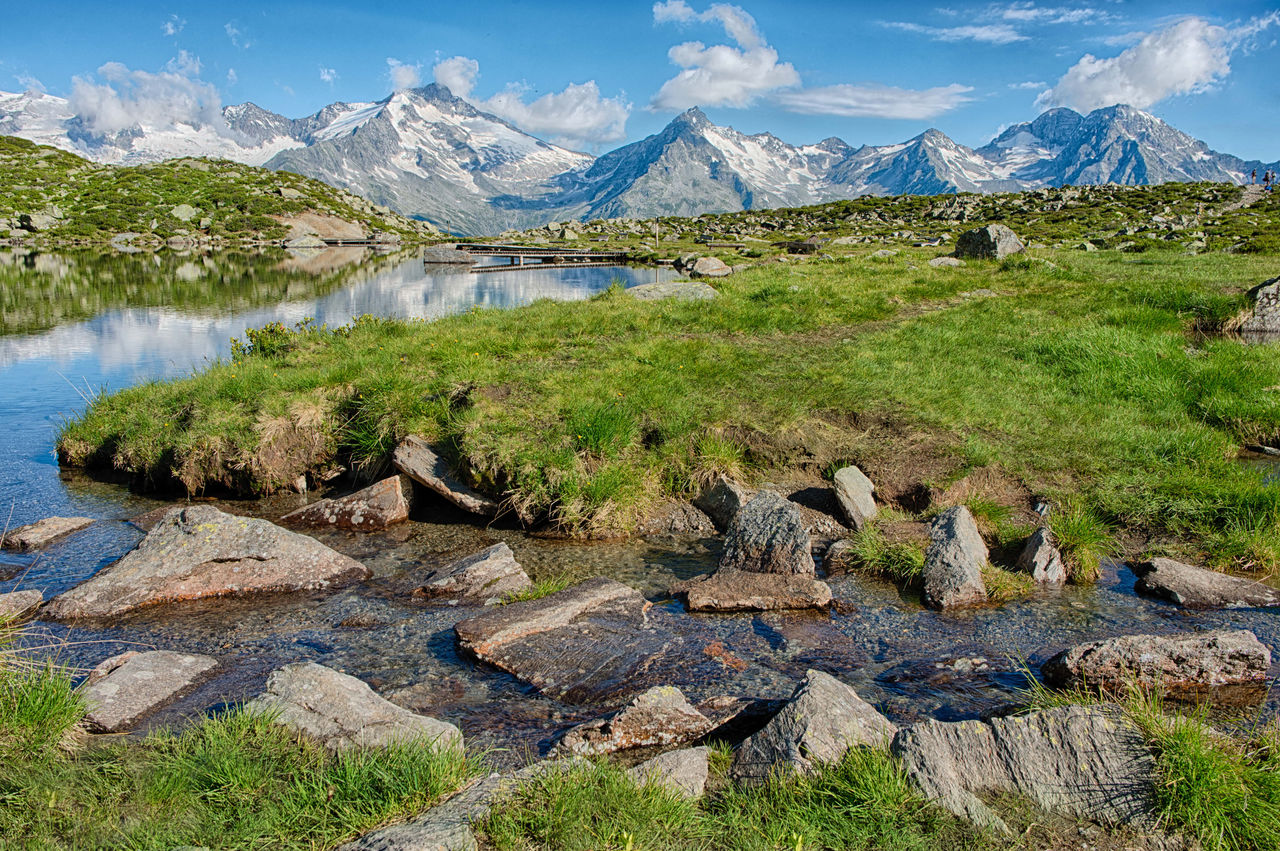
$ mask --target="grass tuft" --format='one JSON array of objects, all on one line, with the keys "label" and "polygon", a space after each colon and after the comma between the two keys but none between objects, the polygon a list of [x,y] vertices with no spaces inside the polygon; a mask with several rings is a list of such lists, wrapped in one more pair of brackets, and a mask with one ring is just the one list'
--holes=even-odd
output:
[{"label": "grass tuft", "polygon": [[873,524],[868,524],[849,538],[852,545],[850,552],[856,570],[862,573],[883,578],[903,586],[917,584],[922,580],[925,557],[924,547],[915,542],[889,542],[879,528]]},{"label": "grass tuft", "polygon": [[1065,563],[1070,581],[1077,583],[1092,583],[1100,576],[1102,560],[1116,554],[1117,547],[1109,527],[1079,501],[1069,500],[1049,515],[1049,524]]}]

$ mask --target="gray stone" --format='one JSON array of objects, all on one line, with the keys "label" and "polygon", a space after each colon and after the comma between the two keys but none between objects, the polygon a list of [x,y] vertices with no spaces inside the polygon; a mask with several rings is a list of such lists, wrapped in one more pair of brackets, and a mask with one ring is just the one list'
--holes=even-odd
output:
[{"label": "gray stone", "polygon": [[730,774],[733,778],[746,783],[760,783],[775,771],[812,772],[822,765],[838,762],[851,747],[887,748],[898,728],[866,702],[850,687],[828,674],[810,670],[787,704],[762,730],[747,738],[735,752]]},{"label": "gray stone", "polygon": [[739,510],[754,496],[754,492],[743,487],[725,476],[718,475],[702,489],[692,503],[707,514],[719,529],[726,531]]},{"label": "gray stone", "polygon": [[199,211],[189,204],[183,203],[172,208],[170,212],[173,217],[184,222],[189,222],[198,215]]},{"label": "gray stone", "polygon": [[1280,332],[1280,276],[1263,282],[1250,290],[1248,296],[1252,302],[1252,307],[1240,316],[1235,323],[1235,330],[1245,333],[1255,333],[1268,334]]},{"label": "gray stone", "polygon": [[980,603],[986,601],[986,591],[981,572],[990,556],[971,514],[966,506],[954,506],[937,515],[930,524],[931,543],[926,553],[924,571],[924,600],[927,605],[939,609]]},{"label": "gray stone", "polygon": [[5,593],[0,593],[0,624],[11,625],[25,620],[36,613],[43,602],[43,593],[38,590],[30,589]]},{"label": "gray stone", "polygon": [[305,234],[285,241],[284,246],[291,249],[323,249],[328,247],[328,244],[318,236],[314,234]]},{"label": "gray stone", "polygon": [[1032,533],[1019,556],[1016,566],[1018,570],[1029,574],[1038,583],[1050,585],[1060,585],[1066,583],[1067,575],[1065,564],[1059,550],[1054,544],[1052,532],[1046,527],[1041,526]]},{"label": "gray stone", "polygon": [[715,278],[726,277],[732,274],[732,268],[716,257],[702,257],[695,261],[689,270],[689,274],[693,277],[711,277]]},{"label": "gray stone", "polygon": [[691,799],[697,799],[703,796],[709,773],[709,748],[697,747],[668,752],[634,766],[627,772],[639,786],[652,785],[660,786],[676,796]]},{"label": "gray stone", "polygon": [[846,518],[855,529],[860,529],[877,514],[877,507],[874,499],[875,487],[868,477],[856,466],[850,464],[836,472],[833,479],[835,495]]},{"label": "gray stone", "polygon": [[759,492],[738,511],[729,525],[720,567],[755,572],[814,576],[815,568],[811,553],[811,540],[798,506],[772,492]]},{"label": "gray stone", "polygon": [[872,252],[870,256],[874,258],[890,258],[895,256],[899,253],[897,250],[885,249],[881,249],[874,252]]},{"label": "gray stone", "polygon": [[38,213],[20,214],[18,218],[19,227],[30,232],[35,232],[46,231],[55,228],[58,223],[58,218],[48,213],[36,212]]},{"label": "gray stone", "polygon": [[393,455],[393,463],[399,471],[466,511],[485,516],[496,516],[499,506],[495,501],[475,491],[456,478],[448,465],[423,438],[411,434],[397,446]]},{"label": "gray stone", "polygon": [[41,549],[61,538],[87,527],[96,521],[91,517],[50,517],[14,529],[3,535],[2,542],[4,548],[23,552]]},{"label": "gray stone", "polygon": [[694,579],[681,584],[677,590],[684,594],[690,611],[701,612],[729,612],[810,609],[825,609],[831,604],[832,592],[827,584],[813,577],[795,574],[773,574],[722,568],[710,576]]},{"label": "gray stone", "polygon": [[966,265],[964,261],[955,257],[949,256],[944,256],[931,259],[927,264],[934,268],[949,268],[962,267]]},{"label": "gray stone", "polygon": [[1060,652],[1044,663],[1040,671],[1049,685],[1061,688],[1087,687],[1122,693],[1132,685],[1159,689],[1170,694],[1195,693],[1202,688],[1249,685],[1265,682],[1271,656],[1269,649],[1248,630],[1223,630],[1181,635],[1130,635],[1082,644]]},{"label": "gray stone", "polygon": [[172,509],[132,551],[85,582],[53,599],[46,609],[46,615],[58,619],[110,617],[151,605],[220,596],[236,596],[254,593],[337,588],[368,577],[371,573],[361,564],[310,538],[278,527],[268,521],[225,514],[212,506],[199,505]]},{"label": "gray stone", "polygon": [[469,252],[457,249],[449,245],[437,245],[424,249],[423,258],[425,264],[440,264],[472,266],[476,260]]},{"label": "gray stone", "polygon": [[668,747],[695,740],[711,730],[714,723],[690,704],[678,688],[671,686],[655,686],[639,695],[621,710],[606,717],[586,722],[567,731],[556,745],[556,752],[585,756],[596,756],[639,747]]},{"label": "gray stone", "polygon": [[353,747],[381,747],[397,743],[416,741],[430,742],[436,750],[462,748],[462,734],[454,725],[410,712],[380,697],[364,681],[315,663],[304,662],[290,664],[276,670],[269,676],[265,692],[246,705],[246,711],[272,714],[278,723],[305,735],[333,750],[342,750]]},{"label": "gray stone", "polygon": [[1185,564],[1168,558],[1157,558],[1133,565],[1134,572],[1139,576],[1135,589],[1138,593],[1162,599],[1190,608],[1235,608],[1280,606],[1280,589],[1255,581]]},{"label": "gray stone", "polygon": [[282,524],[301,526],[330,526],[355,531],[380,531],[408,519],[412,494],[412,484],[405,476],[391,476],[352,494],[338,498],[320,500],[279,518]]},{"label": "gray stone", "polygon": [[709,300],[717,297],[718,293],[714,288],[706,284],[697,282],[668,282],[639,285],[630,288],[625,291],[636,299],[648,301],[653,300],[671,299],[680,300]]},{"label": "gray stone", "polygon": [[88,709],[85,718],[89,728],[97,732],[113,733],[127,730],[144,716],[172,700],[204,679],[217,665],[217,660],[209,656],[184,654],[170,651],[131,651],[109,658],[95,667],[79,691]]},{"label": "gray stone", "polygon": [[962,233],[956,242],[955,254],[956,258],[993,259],[999,260],[1025,250],[1025,245],[1011,229],[1002,224],[994,224],[975,229]]},{"label": "gray stone", "polygon": [[639,532],[643,535],[673,535],[702,537],[713,535],[717,531],[716,526],[709,516],[700,509],[689,503],[681,501],[664,502],[640,523]]},{"label": "gray stone", "polygon": [[1154,826],[1156,765],[1140,732],[1117,708],[1068,706],[995,720],[949,723],[931,720],[899,730],[890,749],[901,761],[910,782],[922,794],[958,816],[981,826],[1008,833],[1007,824],[977,796],[994,793],[1014,793],[1051,812],[1116,825]]},{"label": "gray stone", "polygon": [[505,542],[500,542],[479,552],[463,558],[432,572],[421,587],[414,592],[415,596],[433,597],[449,597],[456,601],[468,600],[490,606],[529,588],[532,584],[530,578],[516,560],[512,551]]}]

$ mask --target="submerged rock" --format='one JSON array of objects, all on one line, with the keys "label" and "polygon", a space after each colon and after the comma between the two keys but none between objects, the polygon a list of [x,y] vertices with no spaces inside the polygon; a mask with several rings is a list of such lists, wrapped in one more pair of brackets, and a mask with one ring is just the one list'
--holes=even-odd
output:
[{"label": "submerged rock", "polygon": [[265,692],[246,705],[246,711],[272,714],[277,722],[309,737],[334,750],[342,750],[353,747],[381,747],[402,742],[429,741],[435,749],[462,748],[462,734],[455,725],[410,712],[378,696],[369,685],[356,678],[315,663],[303,662],[284,666],[270,674]]},{"label": "submerged rock", "polygon": [[329,526],[356,531],[380,531],[408,519],[412,494],[412,484],[406,477],[392,476],[344,497],[320,500],[279,518],[282,524],[300,526]]},{"label": "submerged rock", "polygon": [[836,472],[833,479],[835,493],[841,509],[849,523],[856,529],[860,529],[877,514],[877,507],[874,499],[875,487],[869,478],[856,466],[850,465]]},{"label": "submerged rock", "polygon": [[711,575],[681,584],[676,590],[684,594],[690,611],[707,612],[763,611],[782,609],[826,608],[832,601],[832,592],[827,584],[810,576],[759,573],[734,569],[722,568]]},{"label": "submerged rock", "polygon": [[1025,245],[1011,229],[1002,224],[994,224],[971,230],[960,235],[956,242],[955,254],[956,258],[994,259],[999,260],[1025,250]]},{"label": "submerged rock", "polygon": [[450,597],[457,601],[471,601],[491,606],[532,586],[530,578],[516,560],[509,546],[503,541],[479,552],[463,558],[432,572],[421,587],[414,592],[414,596],[433,597]]},{"label": "submerged rock", "polygon": [[42,549],[61,538],[83,529],[96,522],[94,518],[82,517],[50,517],[14,529],[3,535],[0,544],[6,549],[24,552]]},{"label": "submerged rock", "polygon": [[171,701],[203,680],[218,665],[217,660],[209,656],[184,654],[170,651],[130,651],[107,659],[92,670],[79,692],[88,709],[85,720],[90,729],[97,732],[112,733],[128,730],[143,717]]},{"label": "submerged rock", "polygon": [[865,701],[851,688],[828,674],[810,670],[789,701],[762,730],[747,738],[735,752],[730,775],[741,782],[760,783],[775,771],[812,772],[822,765],[838,762],[849,748],[859,746],[886,748],[897,730],[896,726]]},{"label": "submerged rock", "polygon": [[932,541],[926,553],[924,569],[924,599],[927,605],[939,609],[982,603],[988,598],[981,572],[990,557],[987,548],[967,507],[955,506],[940,513],[931,522],[929,532]]},{"label": "submerged rock", "polygon": [[660,786],[678,796],[691,799],[702,798],[709,775],[709,748],[697,747],[668,752],[634,766],[628,772],[632,779],[640,786],[648,784]]},{"label": "submerged rock", "polygon": [[984,722],[972,721],[949,723],[931,720],[902,729],[893,740],[891,751],[899,758],[912,785],[926,797],[960,817],[987,828],[1008,832],[1005,822],[977,796],[995,793],[1019,794],[1049,812],[1090,819],[1109,825],[1132,824],[1146,828],[1154,825],[1156,765],[1139,730],[1115,707],[1083,707],[1071,706]]},{"label": "submerged rock", "polygon": [[424,439],[415,435],[409,435],[397,446],[393,454],[393,463],[399,471],[466,511],[485,516],[495,516],[499,507],[495,501],[475,491],[456,478],[447,464]]},{"label": "submerged rock", "polygon": [[43,602],[43,593],[38,590],[30,589],[5,593],[0,593],[0,624],[12,625],[20,622],[35,614]]},{"label": "submerged rock", "polygon": [[1048,585],[1060,585],[1066,583],[1067,575],[1065,564],[1060,552],[1054,542],[1052,533],[1047,527],[1041,526],[1034,531],[1027,541],[1017,561],[1017,569],[1030,575],[1035,582]]},{"label": "submerged rock", "polygon": [[757,494],[738,511],[729,525],[720,567],[752,572],[814,576],[815,571],[809,534],[798,506],[774,493],[763,491]]},{"label": "submerged rock", "polygon": [[692,706],[679,689],[671,686],[656,686],[642,693],[621,710],[607,717],[586,722],[566,732],[556,746],[556,751],[581,756],[596,756],[639,747],[672,746],[697,739],[712,729],[713,722]]},{"label": "submerged rock", "polygon": [[1190,608],[1235,608],[1280,606],[1280,589],[1255,581],[1185,564],[1168,558],[1157,558],[1132,565],[1139,578],[1135,586],[1137,593],[1159,598]]},{"label": "submerged rock", "polygon": [[363,565],[310,538],[278,527],[268,521],[226,514],[209,505],[172,509],[132,551],[85,582],[53,599],[45,613],[56,619],[107,617],[162,603],[255,593],[335,588],[366,578],[371,574]]},{"label": "submerged rock", "polygon": [[709,484],[703,487],[693,504],[707,514],[719,530],[726,531],[739,510],[754,496],[754,492],[747,489],[725,476],[716,476]]}]

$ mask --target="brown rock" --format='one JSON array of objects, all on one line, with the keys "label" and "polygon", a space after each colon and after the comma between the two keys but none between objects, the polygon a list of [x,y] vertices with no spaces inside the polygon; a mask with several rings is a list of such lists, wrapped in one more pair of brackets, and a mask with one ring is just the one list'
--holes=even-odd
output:
[{"label": "brown rock", "polygon": [[399,471],[466,511],[485,516],[495,516],[500,508],[495,501],[475,491],[457,479],[446,463],[423,438],[411,434],[397,446],[393,455],[393,463]]},{"label": "brown rock", "polygon": [[707,612],[756,611],[787,609],[825,608],[831,604],[832,594],[826,583],[809,576],[758,573],[731,569],[722,569],[707,577],[693,580],[681,586],[679,590],[685,595],[690,610]]},{"label": "brown rock", "polygon": [[2,543],[4,548],[22,552],[42,549],[57,540],[87,527],[95,522],[94,518],[82,517],[50,517],[12,530],[3,536]]},{"label": "brown rock", "polygon": [[408,519],[412,486],[406,477],[392,476],[345,497],[320,500],[288,514],[279,519],[281,524],[296,526],[331,526],[354,531],[380,531]]},{"label": "brown rock", "polygon": [[0,594],[0,624],[12,625],[25,620],[36,613],[43,602],[42,592],[32,589]]},{"label": "brown rock", "polygon": [[484,605],[493,605],[532,586],[531,580],[516,560],[512,551],[504,541],[457,561],[430,573],[423,586],[415,591],[413,595],[431,598],[450,597],[458,601],[467,600],[478,602]]},{"label": "brown rock", "polygon": [[670,686],[656,686],[642,693],[621,710],[607,717],[590,721],[568,730],[556,745],[556,751],[582,756],[596,756],[639,747],[671,746],[694,740],[711,730],[713,722],[688,703],[680,689]]}]

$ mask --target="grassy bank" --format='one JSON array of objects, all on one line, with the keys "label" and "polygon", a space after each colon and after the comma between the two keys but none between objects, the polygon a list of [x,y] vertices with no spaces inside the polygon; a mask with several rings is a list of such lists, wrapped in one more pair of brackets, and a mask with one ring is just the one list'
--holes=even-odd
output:
[{"label": "grassy bank", "polygon": [[584,304],[539,303],[519,310],[482,310],[430,323],[366,319],[344,329],[266,329],[242,346],[238,356],[187,380],[142,385],[101,399],[60,435],[63,463],[127,472],[149,486],[267,492],[339,458],[373,470],[383,463],[399,437],[419,432],[447,449],[481,488],[502,496],[527,517],[543,516],[573,531],[609,532],[631,528],[661,497],[688,495],[706,476],[723,471],[752,478],[802,466],[817,474],[852,459],[870,472],[887,499],[947,484],[976,469],[994,470],[1037,495],[1068,500],[1104,526],[1125,527],[1158,545],[1189,546],[1216,564],[1271,568],[1280,560],[1280,495],[1234,457],[1241,443],[1280,440],[1280,350],[1194,334],[1241,310],[1246,288],[1274,274],[1272,257],[1252,255],[1043,251],[1053,264],[1021,258],[939,270],[924,265],[934,250],[908,250],[886,259],[855,251],[837,258],[753,269],[716,282],[722,296],[711,303],[639,302],[617,289]]}]

